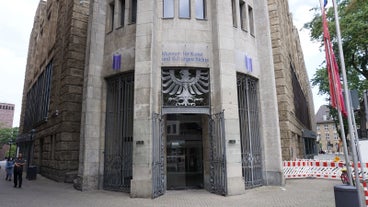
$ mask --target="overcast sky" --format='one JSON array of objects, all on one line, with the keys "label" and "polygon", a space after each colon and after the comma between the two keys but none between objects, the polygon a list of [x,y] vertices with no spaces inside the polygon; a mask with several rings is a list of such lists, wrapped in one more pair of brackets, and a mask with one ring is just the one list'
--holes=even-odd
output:
[{"label": "overcast sky", "polygon": [[[10,1],[2,0],[0,4],[0,103],[10,103],[15,104],[15,110],[13,126],[15,127],[19,125],[23,87],[29,39],[30,34],[33,24],[34,17],[39,1],[40,0],[24,0]],[[310,40],[308,30],[301,30],[299,33],[304,54],[305,61],[308,72],[309,78],[312,78],[316,69],[323,61],[324,55],[319,48],[320,43],[312,43]],[[293,14],[294,24],[300,31],[304,24],[312,19],[313,13],[310,9],[319,5],[319,0],[308,1],[304,0],[289,0],[290,10]],[[315,112],[321,104],[326,104],[325,98],[317,95],[317,88],[313,88]]]}]

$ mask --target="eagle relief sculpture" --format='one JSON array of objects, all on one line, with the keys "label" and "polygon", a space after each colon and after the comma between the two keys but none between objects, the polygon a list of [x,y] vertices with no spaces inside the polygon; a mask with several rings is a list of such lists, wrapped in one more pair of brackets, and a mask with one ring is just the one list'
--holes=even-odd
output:
[{"label": "eagle relief sculpture", "polygon": [[198,106],[202,106],[208,97],[209,87],[209,75],[208,70],[204,69],[167,69],[162,71],[162,91],[164,95],[165,105],[170,105],[188,107]]}]

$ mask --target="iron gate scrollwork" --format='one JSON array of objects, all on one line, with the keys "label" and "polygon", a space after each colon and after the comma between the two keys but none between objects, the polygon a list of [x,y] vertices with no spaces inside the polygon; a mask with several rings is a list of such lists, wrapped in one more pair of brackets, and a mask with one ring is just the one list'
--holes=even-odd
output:
[{"label": "iron gate scrollwork", "polygon": [[210,140],[210,188],[210,192],[221,195],[227,195],[227,185],[226,162],[226,152],[224,124],[224,112],[222,112],[213,115],[209,120]]},{"label": "iron gate scrollwork", "polygon": [[133,123],[134,93],[134,73],[127,73],[107,79],[107,92],[106,113],[105,140],[104,163],[104,169],[103,188],[107,190],[113,190],[117,191],[130,192],[130,182],[132,178],[132,166],[133,134]]},{"label": "iron gate scrollwork", "polygon": [[243,74],[238,74],[237,77],[238,97],[239,117],[241,143],[241,152],[242,164],[242,172],[245,184],[245,189],[263,185],[262,152],[259,129],[260,127],[259,122],[258,99],[257,95],[258,91],[257,84],[257,79],[251,77]]},{"label": "iron gate scrollwork", "polygon": [[164,123],[162,119],[160,114],[153,113],[152,118],[152,172],[152,179],[153,187],[152,198],[155,198],[160,196],[164,194],[166,190],[166,177],[164,165],[165,160],[164,159],[164,146],[165,148],[163,137],[163,133]]}]

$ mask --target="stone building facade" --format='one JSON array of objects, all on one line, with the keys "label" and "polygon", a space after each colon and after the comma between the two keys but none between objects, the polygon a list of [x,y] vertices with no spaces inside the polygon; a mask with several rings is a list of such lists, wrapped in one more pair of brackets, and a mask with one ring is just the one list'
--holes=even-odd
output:
[{"label": "stone building facade", "polygon": [[318,110],[316,114],[315,119],[317,126],[317,138],[319,145],[319,150],[320,150],[326,153],[343,153],[343,147],[342,142],[337,131],[336,125],[331,115],[330,116],[330,111],[328,107],[326,105],[322,105]]},{"label": "stone building facade", "polygon": [[14,104],[4,103],[0,103],[0,128],[12,128],[13,126],[14,112],[15,106]]},{"label": "stone building facade", "polygon": [[268,4],[270,20],[272,43],[273,58],[275,70],[278,105],[278,109],[281,141],[282,145],[282,156],[283,160],[291,160],[307,158],[311,158],[316,152],[316,127],[314,121],[314,111],[313,98],[309,81],[305,65],[298,32],[292,21],[292,17],[289,11],[288,2],[280,0],[268,0]]},{"label": "stone building facade", "polygon": [[[75,188],[82,190],[102,189],[129,192],[132,197],[157,197],[172,189],[203,188],[216,194],[233,195],[244,193],[246,189],[264,185],[283,185],[281,142],[278,109],[277,78],[275,70],[268,1],[239,0],[187,1],[170,0],[156,1],[119,0],[64,1],[49,0],[40,3],[31,37],[23,99],[21,122],[21,135],[17,142],[30,152],[32,164],[37,165],[41,174],[59,181],[73,181]],[[40,85],[48,87],[42,89],[47,92],[44,99],[34,99],[39,91]],[[41,35],[50,32],[47,39]]]},{"label": "stone building facade", "polygon": [[38,166],[38,171],[43,175],[54,180],[72,182],[69,175],[77,174],[79,162],[79,146],[83,85],[85,54],[89,7],[89,3],[70,0],[59,1],[55,0],[41,1],[35,15],[33,28],[30,36],[26,71],[23,94],[20,127],[20,135],[17,139],[17,143],[27,160],[31,160],[29,164]]},{"label": "stone building facade", "polygon": [[[277,116],[271,116],[277,112],[276,96],[267,8],[266,1],[218,1],[181,4],[177,1],[117,1],[91,1],[90,26],[88,31],[87,52],[85,71],[81,129],[80,162],[76,187],[85,190],[100,188],[127,191],[134,197],[156,197],[164,193],[167,189],[204,188],[212,192],[224,195],[231,195],[243,193],[245,189],[265,184],[283,184],[279,132]],[[124,171],[119,170],[124,165]]]}]

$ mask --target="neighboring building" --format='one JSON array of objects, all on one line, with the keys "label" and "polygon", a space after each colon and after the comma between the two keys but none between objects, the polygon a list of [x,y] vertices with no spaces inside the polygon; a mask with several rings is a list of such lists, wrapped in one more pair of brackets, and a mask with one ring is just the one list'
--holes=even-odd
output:
[{"label": "neighboring building", "polygon": [[4,103],[0,103],[0,128],[12,128],[13,126],[14,112],[15,106],[14,104]]},{"label": "neighboring building", "polygon": [[[264,185],[284,185],[282,166],[280,127],[278,112],[277,79],[273,58],[269,15],[277,11],[268,10],[267,0],[226,1],[216,0],[179,1],[169,0],[157,1],[117,0],[65,1],[49,0],[41,2],[36,14],[30,41],[24,88],[20,132],[17,141],[21,148],[30,153],[31,164],[37,166],[41,174],[58,181],[73,182],[76,188],[82,190],[104,189],[129,192],[132,197],[156,197],[164,194],[167,189],[203,188],[216,194],[231,195],[244,193],[246,189]],[[296,73],[297,79],[285,79],[292,89],[284,95],[300,101],[294,94],[308,93],[308,85],[303,82],[306,76],[299,66],[299,58],[288,62],[289,77]],[[295,115],[302,124],[291,125],[296,134],[303,129],[310,129],[304,119]],[[300,47],[296,54],[290,48],[290,54],[302,59]],[[288,8],[279,11],[288,17]],[[290,113],[299,113],[298,109],[293,109]],[[305,95],[304,99],[310,101],[310,96]],[[290,66],[298,62],[298,67]],[[302,105],[303,113],[306,106]]]},{"label": "neighboring building", "polygon": [[307,158],[312,158],[317,154],[316,143],[316,127],[314,122],[314,111],[313,98],[305,65],[298,32],[293,24],[287,1],[268,0],[269,13],[270,17],[273,58],[275,70],[279,118],[283,160],[291,160]]},{"label": "neighboring building", "polygon": [[321,150],[328,153],[337,153],[335,152],[341,153],[343,152],[342,143],[336,128],[336,125],[332,117],[331,117],[329,108],[325,105],[322,105],[319,109],[315,117],[315,118],[317,125],[317,139],[319,142],[320,147],[319,145],[320,150]]},{"label": "neighboring building", "polygon": [[[0,129],[3,128],[13,128],[14,110],[15,106],[14,104],[4,103],[0,103]],[[4,144],[4,145],[0,147],[0,160],[2,160],[6,157],[9,155],[5,153],[9,151],[9,147],[11,147],[7,144]]]},{"label": "neighboring building", "polygon": [[55,0],[41,1],[35,15],[33,28],[30,37],[23,95],[19,134],[17,142],[26,159],[30,160],[29,164],[38,166],[38,171],[43,175],[54,180],[60,181],[71,182],[77,174],[79,163],[80,134],[85,58],[86,48],[89,6],[88,2],[65,0],[61,1]]}]

